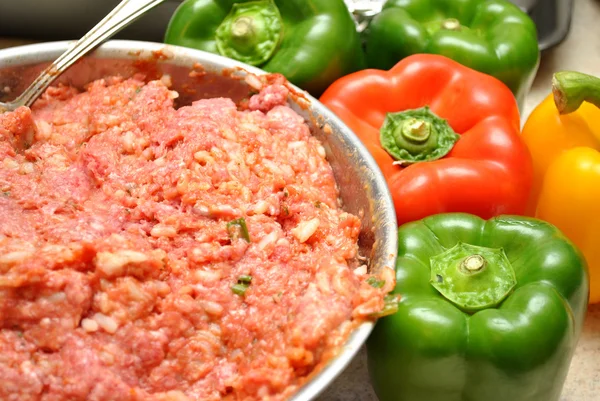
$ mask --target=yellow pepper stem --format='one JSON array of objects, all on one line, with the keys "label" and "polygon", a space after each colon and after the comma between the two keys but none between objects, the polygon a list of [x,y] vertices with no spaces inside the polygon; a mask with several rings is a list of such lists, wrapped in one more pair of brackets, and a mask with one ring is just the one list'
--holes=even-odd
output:
[{"label": "yellow pepper stem", "polygon": [[568,114],[577,110],[584,101],[591,103],[600,108],[600,78],[574,71],[563,71],[554,73],[552,83],[552,90],[556,106],[560,114]]}]

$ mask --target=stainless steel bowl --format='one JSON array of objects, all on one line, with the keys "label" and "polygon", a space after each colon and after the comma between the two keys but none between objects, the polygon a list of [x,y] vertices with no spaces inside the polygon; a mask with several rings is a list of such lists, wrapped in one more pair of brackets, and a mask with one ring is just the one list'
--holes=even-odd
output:
[{"label": "stainless steel bowl", "polygon": [[[346,211],[362,216],[362,229],[359,239],[360,252],[368,258],[370,271],[379,272],[383,269],[393,269],[397,250],[396,218],[392,201],[384,179],[376,163],[355,135],[345,125],[317,100],[296,88],[298,94],[290,96],[289,103],[292,108],[306,119],[314,135],[322,141],[339,187],[342,201]],[[185,105],[196,99],[224,96],[240,101],[249,94],[250,89],[243,79],[248,73],[260,75],[265,72],[233,60],[205,52],[179,47],[147,42],[114,40],[105,44],[88,57],[76,64],[57,81],[80,87],[93,80],[109,75],[119,74],[126,77],[142,71],[151,79],[168,73],[171,77],[174,90],[179,91],[178,105]],[[20,93],[44,67],[66,50],[70,42],[53,42],[5,49],[0,51],[0,101],[10,100]],[[373,323],[367,322],[359,326],[349,337],[341,352],[310,378],[290,400],[296,401],[313,399],[338,376],[359,350],[372,330]],[[202,74],[189,74],[193,71],[203,70]]]}]

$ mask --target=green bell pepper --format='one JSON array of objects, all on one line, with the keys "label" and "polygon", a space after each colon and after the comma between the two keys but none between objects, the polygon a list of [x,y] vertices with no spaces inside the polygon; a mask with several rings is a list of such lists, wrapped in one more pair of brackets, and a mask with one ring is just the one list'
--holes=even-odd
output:
[{"label": "green bell pepper", "polygon": [[169,22],[165,37],[165,43],[189,47],[223,55],[261,68],[268,72],[282,74],[291,82],[318,97],[334,80],[365,67],[364,54],[354,20],[343,0],[257,0],[253,1],[217,0],[186,0],[177,9]]},{"label": "green bell pepper", "polygon": [[393,292],[401,297],[396,313],[379,319],[367,343],[369,374],[380,401],[554,401],[559,399],[573,353],[583,325],[589,289],[587,266],[580,252],[557,228],[541,220],[515,216],[500,216],[486,221],[469,214],[450,213],[430,216],[422,220],[405,224],[398,229],[399,249],[396,267],[396,286]]},{"label": "green bell pepper", "polygon": [[521,107],[524,103],[524,99],[531,86],[539,65],[540,55],[535,24],[528,15],[507,0],[388,0],[380,13],[373,18],[365,32],[365,47],[368,67],[388,70],[400,60],[412,54],[421,53],[441,54],[471,68],[496,77],[505,83],[512,91]]}]

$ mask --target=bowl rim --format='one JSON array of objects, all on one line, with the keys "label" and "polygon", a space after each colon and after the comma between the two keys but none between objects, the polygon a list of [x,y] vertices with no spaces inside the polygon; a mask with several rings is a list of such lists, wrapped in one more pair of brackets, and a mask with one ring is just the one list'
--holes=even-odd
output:
[{"label": "bowl rim", "polygon": [[[308,107],[313,115],[322,117],[339,132],[341,136],[353,146],[363,167],[369,171],[369,191],[377,197],[379,206],[373,212],[379,232],[384,233],[383,242],[376,244],[379,248],[380,268],[394,268],[397,249],[397,231],[396,216],[391,194],[381,171],[371,154],[354,133],[338,117],[315,98],[295,85],[290,84],[296,93],[301,93],[303,98],[308,101]],[[194,63],[212,66],[219,69],[230,69],[235,71],[235,75],[243,76],[247,74],[263,75],[268,73],[260,69],[216,54],[199,50],[155,42],[117,39],[106,42],[84,57],[131,59],[140,59],[141,54],[152,54],[159,51],[167,55],[167,59],[158,62],[172,64],[192,68]],[[319,367],[317,371],[309,374],[306,379],[286,401],[306,401],[315,399],[344,371],[364,344],[374,327],[375,321],[365,321],[356,327],[349,335],[337,354]],[[54,41],[16,46],[0,50],[0,75],[4,68],[25,66],[52,61],[62,54],[75,41]]]}]

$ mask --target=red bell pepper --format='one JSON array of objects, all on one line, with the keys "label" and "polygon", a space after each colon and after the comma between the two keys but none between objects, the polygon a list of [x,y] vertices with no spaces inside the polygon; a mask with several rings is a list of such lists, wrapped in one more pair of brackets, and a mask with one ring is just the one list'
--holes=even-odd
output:
[{"label": "red bell pepper", "polygon": [[388,71],[368,69],[337,79],[319,99],[353,130],[374,157],[385,176],[393,198],[399,225],[435,214],[450,212],[464,212],[474,214],[486,219],[502,214],[524,214],[532,183],[532,161],[529,151],[520,135],[520,119],[517,104],[511,92],[501,81],[438,55],[417,54],[404,59]]}]

